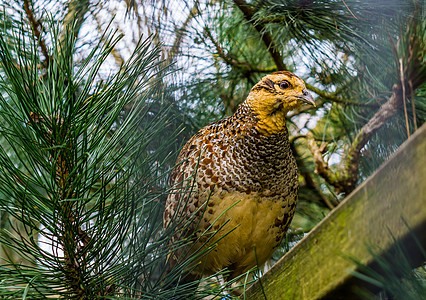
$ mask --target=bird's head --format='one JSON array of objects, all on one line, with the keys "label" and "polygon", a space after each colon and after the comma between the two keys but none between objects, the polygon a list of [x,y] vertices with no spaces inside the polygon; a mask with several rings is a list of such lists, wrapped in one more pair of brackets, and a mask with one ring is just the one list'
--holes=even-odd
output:
[{"label": "bird's head", "polygon": [[245,102],[259,119],[258,126],[261,132],[269,135],[282,131],[285,127],[285,117],[289,111],[299,108],[302,104],[306,103],[311,105],[315,105],[315,101],[311,94],[307,90],[304,81],[290,72],[286,71],[281,71],[273,73],[262,78],[251,90]]}]

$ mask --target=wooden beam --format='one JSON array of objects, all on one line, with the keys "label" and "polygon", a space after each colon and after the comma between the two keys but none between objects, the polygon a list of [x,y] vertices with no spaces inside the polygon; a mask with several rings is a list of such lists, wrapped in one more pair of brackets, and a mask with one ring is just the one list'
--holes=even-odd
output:
[{"label": "wooden beam", "polygon": [[368,250],[372,246],[381,250],[383,255],[391,251],[394,244],[392,235],[409,249],[413,266],[423,264],[423,259],[419,247],[415,245],[412,233],[415,233],[422,246],[426,247],[426,123],[411,138],[406,141],[394,155],[352,193],[293,248],[257,282],[241,296],[246,299],[266,299],[270,300],[281,299],[357,299],[354,288],[360,284],[374,291],[374,288],[352,276],[350,271],[357,271],[356,265],[348,257],[354,258],[364,264],[375,268],[374,258]]}]

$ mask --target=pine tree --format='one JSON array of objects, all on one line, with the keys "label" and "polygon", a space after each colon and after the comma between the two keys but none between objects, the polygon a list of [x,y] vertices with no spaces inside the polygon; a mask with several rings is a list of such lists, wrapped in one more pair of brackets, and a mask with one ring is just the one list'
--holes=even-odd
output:
[{"label": "pine tree", "polygon": [[[193,296],[185,287],[173,285],[190,263],[179,266],[171,273],[166,272],[165,260],[171,250],[168,241],[178,227],[162,231],[161,216],[165,198],[169,190],[167,178],[176,153],[182,144],[201,127],[235,111],[255,83],[265,74],[284,69],[294,72],[305,80],[309,89],[317,95],[317,108],[305,107],[291,113],[288,120],[292,145],[299,166],[301,187],[298,206],[292,232],[275,255],[276,260],[288,249],[291,242],[307,232],[394,152],[426,119],[425,67],[426,29],[423,3],[416,1],[316,1],[283,0],[183,1],[135,1],[99,3],[73,0],[63,2],[22,0],[2,6],[0,49],[0,151],[1,245],[0,296],[12,298],[20,297],[41,298],[50,294],[68,297],[125,297],[168,298],[203,297],[207,294],[222,293],[224,288],[213,285]],[[139,40],[142,34],[152,34],[151,38]],[[172,64],[167,70],[159,61]],[[114,35],[111,28],[118,28]]]},{"label": "pine tree", "polygon": [[[187,124],[198,128],[233,112],[245,98],[251,88],[262,76],[277,70],[289,70],[299,75],[308,83],[307,87],[317,95],[317,108],[305,107],[291,113],[288,120],[294,152],[298,160],[302,186],[299,198],[299,209],[294,222],[295,227],[301,227],[307,231],[382,164],[414,131],[424,123],[426,112],[424,93],[426,77],[425,58],[425,37],[424,6],[418,1],[254,1],[236,0],[232,1],[196,1],[193,6],[187,5],[188,17],[172,27],[180,31],[170,49],[171,56],[178,54],[177,64],[190,74],[180,87],[187,110],[197,123]],[[159,33],[171,32],[170,23],[152,20],[153,26]]]}]

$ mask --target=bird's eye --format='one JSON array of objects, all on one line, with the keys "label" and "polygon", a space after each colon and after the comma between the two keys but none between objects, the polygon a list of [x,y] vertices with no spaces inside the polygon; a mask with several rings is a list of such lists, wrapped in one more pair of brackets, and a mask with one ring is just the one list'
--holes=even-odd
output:
[{"label": "bird's eye", "polygon": [[289,88],[290,85],[288,81],[282,81],[279,85],[281,89],[285,89]]}]

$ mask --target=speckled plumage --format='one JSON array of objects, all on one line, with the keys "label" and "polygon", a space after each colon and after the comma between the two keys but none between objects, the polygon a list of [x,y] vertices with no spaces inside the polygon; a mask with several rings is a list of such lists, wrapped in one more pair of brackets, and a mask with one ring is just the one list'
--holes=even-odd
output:
[{"label": "speckled plumage", "polygon": [[[251,269],[256,263],[263,264],[272,254],[283,238],[293,216],[297,202],[298,182],[297,165],[290,148],[288,133],[285,123],[285,116],[289,110],[299,107],[304,102],[313,103],[313,99],[307,92],[301,79],[289,72],[278,72],[267,76],[254,86],[246,100],[242,103],[234,115],[204,127],[186,143],[179,155],[171,180],[175,186],[189,189],[183,204],[182,193],[170,194],[167,200],[164,216],[164,226],[167,227],[172,217],[178,212],[186,218],[195,214],[190,231],[195,230],[198,237],[204,234],[196,243],[194,249],[217,243],[215,249],[208,254],[194,271],[200,274],[211,274],[226,267],[231,271],[231,278]],[[284,80],[291,86],[282,89]],[[204,233],[218,231],[217,235]],[[188,188],[193,182],[194,188]]]}]

